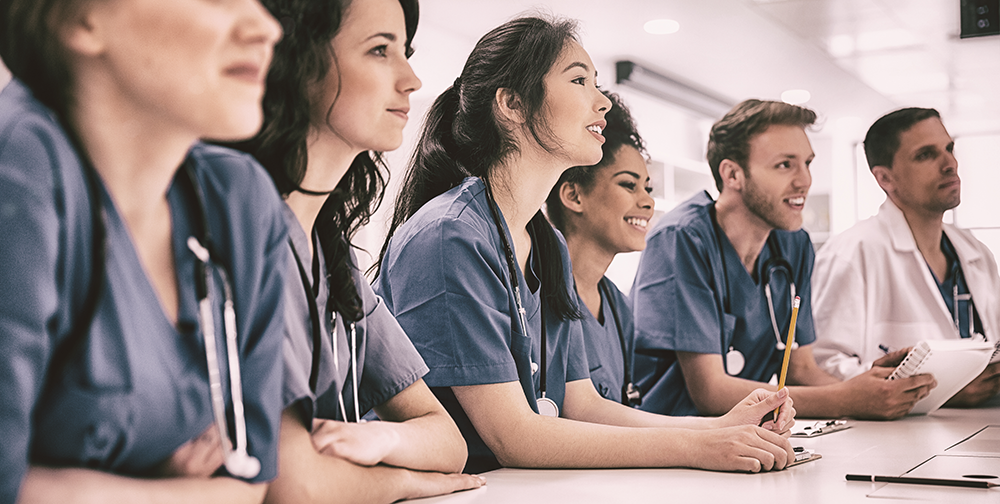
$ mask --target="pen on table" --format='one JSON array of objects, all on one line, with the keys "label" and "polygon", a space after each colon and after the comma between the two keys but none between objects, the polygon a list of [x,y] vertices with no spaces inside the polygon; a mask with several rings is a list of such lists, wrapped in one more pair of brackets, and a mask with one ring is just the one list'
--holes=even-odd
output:
[{"label": "pen on table", "polygon": [[849,481],[861,481],[874,482],[897,483],[960,487],[979,488],[988,488],[1000,486],[1000,484],[986,481],[961,480],[911,477],[899,476],[901,477],[888,476],[847,474],[845,478]]},{"label": "pen on table", "polygon": [[[792,310],[790,324],[786,340],[782,366],[779,377],[778,390],[784,389],[789,364],[792,347],[794,343],[797,316],[800,304],[800,297],[796,296],[793,301],[792,306]],[[780,409],[780,404],[774,411],[774,421],[777,422]]]}]

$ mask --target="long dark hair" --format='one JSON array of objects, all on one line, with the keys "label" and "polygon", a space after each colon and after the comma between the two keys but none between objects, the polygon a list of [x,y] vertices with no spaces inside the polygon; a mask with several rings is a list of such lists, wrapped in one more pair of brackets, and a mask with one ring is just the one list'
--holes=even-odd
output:
[{"label": "long dark hair", "polygon": [[[272,64],[267,77],[267,89],[263,101],[264,123],[261,131],[253,139],[233,145],[252,154],[268,171],[282,195],[304,190],[300,186],[307,168],[307,141],[313,104],[309,99],[309,86],[325,78],[330,71],[337,71],[336,55],[332,51],[331,41],[339,30],[351,0],[262,0],[263,5],[283,24],[284,38],[276,45]],[[327,267],[330,294],[326,308],[354,321],[362,319],[363,310],[353,277],[354,265],[349,257],[350,240],[361,226],[366,225],[381,202],[385,188],[384,163],[378,152],[363,152],[358,155],[320,210],[315,226]],[[412,55],[411,42],[416,30],[418,19],[418,0],[399,0],[404,13],[407,38],[406,55]]]},{"label": "long dark hair", "polygon": [[[422,133],[397,199],[389,231],[376,268],[380,268],[393,234],[428,201],[456,186],[467,176],[476,176],[495,189],[494,170],[506,159],[517,152],[518,146],[512,134],[505,129],[494,108],[497,89],[505,88],[518,98],[528,131],[543,148],[553,152],[554,138],[543,118],[545,96],[544,77],[555,63],[567,43],[576,39],[576,24],[569,20],[549,20],[538,17],[522,17],[503,24],[481,38],[470,55],[460,76],[455,83],[437,98],[427,114]],[[578,318],[580,313],[567,288],[557,236],[540,210],[529,223],[542,264],[541,283],[543,296],[559,318]]]},{"label": "long dark hair", "polygon": [[0,56],[13,76],[20,80],[31,90],[34,97],[51,109],[64,121],[70,97],[69,86],[72,81],[64,48],[58,33],[59,26],[72,16],[86,2],[75,0],[2,0],[0,10]]},{"label": "long dark hair", "polygon": [[602,145],[603,156],[600,162],[595,165],[574,167],[563,172],[558,181],[552,189],[546,201],[546,208],[549,220],[559,230],[566,234],[565,208],[560,197],[560,187],[567,182],[573,183],[588,191],[593,187],[596,174],[601,169],[614,163],[621,147],[628,146],[634,148],[642,155],[648,158],[644,142],[638,132],[629,110],[618,95],[609,91],[601,91],[611,102],[613,107],[605,114],[606,126],[602,132],[606,142]]}]

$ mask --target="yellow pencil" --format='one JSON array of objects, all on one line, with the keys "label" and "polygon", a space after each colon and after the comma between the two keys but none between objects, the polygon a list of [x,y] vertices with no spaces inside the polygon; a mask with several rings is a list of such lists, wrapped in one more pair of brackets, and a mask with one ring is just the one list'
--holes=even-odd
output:
[{"label": "yellow pencil", "polygon": [[[791,351],[794,344],[795,331],[796,327],[797,316],[800,304],[800,299],[797,295],[793,300],[790,324],[786,341],[784,355],[778,383],[778,390],[784,388],[790,359]],[[778,415],[780,410],[780,406],[774,410],[774,421],[777,421]]]}]

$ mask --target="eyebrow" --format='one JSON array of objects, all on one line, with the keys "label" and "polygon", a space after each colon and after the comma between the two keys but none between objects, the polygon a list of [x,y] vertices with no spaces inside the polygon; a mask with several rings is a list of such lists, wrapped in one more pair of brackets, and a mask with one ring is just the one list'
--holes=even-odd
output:
[{"label": "eyebrow", "polygon": [[[563,71],[564,73],[576,67],[582,68],[585,72],[589,72],[589,66],[585,63],[577,61],[568,65]],[[595,74],[596,76],[596,71]]]},{"label": "eyebrow", "polygon": [[[629,175],[636,179],[641,180],[641,179],[640,175],[634,172],[626,170],[622,170],[614,174],[613,177],[620,175],[625,174]],[[650,177],[647,177],[647,180],[650,180]]]},{"label": "eyebrow", "polygon": [[369,37],[365,40],[366,42],[373,39],[381,37],[387,39],[391,42],[396,42],[397,38],[395,34],[386,32],[377,33]]}]

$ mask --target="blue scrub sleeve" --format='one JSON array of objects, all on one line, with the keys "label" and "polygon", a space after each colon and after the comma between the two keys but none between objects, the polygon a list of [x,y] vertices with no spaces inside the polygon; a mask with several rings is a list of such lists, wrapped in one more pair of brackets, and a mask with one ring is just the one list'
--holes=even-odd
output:
[{"label": "blue scrub sleeve", "polygon": [[[799,252],[798,265],[798,277],[796,278],[797,294],[800,298],[800,308],[797,316],[795,340],[799,345],[807,345],[816,342],[816,335],[811,305],[811,281],[815,258],[815,252],[811,240],[803,230],[794,234],[798,238],[802,238],[802,243],[796,248]],[[788,323],[785,323],[786,333]]]},{"label": "blue scrub sleeve", "polygon": [[0,133],[0,237],[0,308],[0,382],[4,385],[0,409],[0,430],[4,437],[0,458],[0,502],[15,502],[29,465],[29,446],[32,436],[31,417],[45,378],[57,331],[58,277],[55,273],[63,270],[60,254],[60,227],[53,193],[52,166],[59,162],[52,143],[57,141],[40,128],[14,126]]},{"label": "blue scrub sleeve", "polygon": [[428,369],[420,355],[381,298],[377,296],[359,272],[355,280],[367,311],[364,318],[365,338],[365,354],[359,394],[360,409],[364,412],[387,401],[414,383],[427,373]]},{"label": "blue scrub sleeve", "polygon": [[721,312],[713,286],[714,282],[709,251],[712,244],[687,229],[669,227],[650,237],[638,270],[634,297],[635,353],[660,356],[669,351],[678,351],[707,354],[721,354],[719,316]]},{"label": "blue scrub sleeve", "polygon": [[[510,350],[511,334],[511,320],[506,276],[489,230],[457,219],[442,219],[434,221],[402,244],[380,279],[383,295],[392,300],[392,309],[400,325],[409,337],[430,369],[424,380],[432,387],[443,387],[488,384],[518,381],[517,370]],[[406,294],[393,297],[393,291]]]}]

